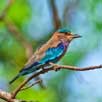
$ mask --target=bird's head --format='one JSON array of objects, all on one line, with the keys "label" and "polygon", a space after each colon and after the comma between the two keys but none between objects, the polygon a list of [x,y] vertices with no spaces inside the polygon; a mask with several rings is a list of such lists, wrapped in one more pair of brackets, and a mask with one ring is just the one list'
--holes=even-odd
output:
[{"label": "bird's head", "polygon": [[77,34],[71,34],[73,33],[66,28],[63,28],[58,30],[53,34],[58,38],[66,41],[70,41],[69,42],[76,38],[80,38],[81,36]]}]

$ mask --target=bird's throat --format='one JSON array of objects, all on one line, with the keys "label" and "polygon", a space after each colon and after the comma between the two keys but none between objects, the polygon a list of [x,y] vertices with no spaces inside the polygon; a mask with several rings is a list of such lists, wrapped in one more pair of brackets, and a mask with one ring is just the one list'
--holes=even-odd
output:
[{"label": "bird's throat", "polygon": [[62,42],[64,46],[66,50],[67,48],[68,47],[70,42],[66,41],[62,41]]}]

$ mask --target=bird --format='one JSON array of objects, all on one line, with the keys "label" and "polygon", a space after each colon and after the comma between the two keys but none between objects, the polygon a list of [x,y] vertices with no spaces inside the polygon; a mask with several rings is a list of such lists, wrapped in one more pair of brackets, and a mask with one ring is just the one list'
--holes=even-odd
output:
[{"label": "bird", "polygon": [[80,38],[81,36],[77,34],[73,34],[69,29],[65,28],[61,28],[59,29],[55,32],[53,33],[51,38],[44,44],[38,49],[37,49],[31,57],[24,66],[19,72],[16,77],[15,77],[8,83],[11,84],[17,79],[22,76],[35,72],[41,69],[41,68],[45,68],[50,66],[50,63],[56,63],[64,56],[67,51],[67,49],[71,41],[76,38]]}]

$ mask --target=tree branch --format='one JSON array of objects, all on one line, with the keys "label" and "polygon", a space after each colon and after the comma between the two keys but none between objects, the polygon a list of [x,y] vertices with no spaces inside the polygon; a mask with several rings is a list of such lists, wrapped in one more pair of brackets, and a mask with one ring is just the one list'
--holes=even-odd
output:
[{"label": "tree branch", "polygon": [[22,84],[18,86],[17,89],[14,90],[12,94],[12,98],[16,98],[15,97],[20,91],[29,81],[38,76],[41,74],[48,73],[46,72],[51,71],[55,70],[55,71],[60,69],[64,69],[78,71],[84,71],[91,70],[98,69],[102,68],[102,65],[92,66],[80,68],[79,67],[71,66],[61,65],[50,63],[52,67],[51,68],[47,68],[40,71],[34,74],[30,77],[21,83]]},{"label": "tree branch", "polygon": [[0,16],[0,20],[3,20],[5,18],[8,11],[14,2],[16,0],[9,0],[7,5]]},{"label": "tree branch", "polygon": [[50,6],[53,20],[53,25],[54,23],[55,30],[59,29],[60,25],[61,27],[61,22],[59,17],[57,8],[55,2],[55,0],[50,0],[49,3],[50,1]]},{"label": "tree branch", "polygon": [[54,64],[55,63],[50,63],[54,68],[55,70],[62,69],[72,70],[77,71],[86,71],[91,70],[98,69],[102,68],[102,63],[101,65],[93,66],[85,67],[81,68],[73,66],[62,65]]},{"label": "tree branch", "polygon": [[0,98],[8,102],[22,102],[20,100],[12,99],[11,97],[12,95],[10,93],[0,90]]},{"label": "tree branch", "polygon": [[23,91],[30,88],[35,85],[41,82],[43,80],[37,80],[36,82],[32,84],[27,87],[22,88],[20,91]]},{"label": "tree branch", "polygon": [[10,31],[12,35],[20,42],[21,42],[21,43],[24,47],[26,50],[27,59],[29,59],[33,54],[33,48],[31,44],[23,37],[21,32],[20,32],[16,26],[11,20],[7,19],[4,20],[7,27],[9,31],[9,33]]},{"label": "tree branch", "polygon": [[[14,99],[12,98],[12,94],[4,91],[0,90],[0,98],[6,101],[7,102],[38,102],[36,101],[30,101],[22,100]],[[1,102],[1,101],[0,100],[0,102]]]},{"label": "tree branch", "polygon": [[[78,71],[86,71],[91,70],[98,69],[102,68],[102,65],[93,66],[85,67],[81,68],[73,66],[59,65],[58,64],[50,63],[51,67],[49,68],[44,69],[37,72],[22,82],[12,93],[8,93],[0,90],[0,98],[1,98],[9,102],[15,102],[16,99],[15,98],[18,93],[23,89],[26,89],[24,88],[23,88],[29,81],[38,76],[42,74],[46,73],[50,71],[58,71],[60,69],[64,69]],[[17,102],[21,102],[23,101],[19,101]]]},{"label": "tree branch", "polygon": [[23,37],[21,32],[19,31],[17,27],[10,19],[6,18],[7,13],[14,2],[16,0],[9,0],[8,3],[8,4],[3,11],[0,17],[0,21],[1,19],[6,25],[9,31],[9,33],[10,31],[12,35],[20,42],[21,42],[21,43],[24,47],[26,50],[26,54],[27,58],[30,58],[32,56],[33,52],[33,48],[31,44]]}]

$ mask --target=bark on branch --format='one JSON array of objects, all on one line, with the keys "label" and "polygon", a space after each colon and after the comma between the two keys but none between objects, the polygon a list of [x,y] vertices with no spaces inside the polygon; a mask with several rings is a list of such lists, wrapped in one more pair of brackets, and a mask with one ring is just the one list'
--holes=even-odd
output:
[{"label": "bark on branch", "polygon": [[22,102],[19,100],[10,98],[13,96],[9,93],[1,90],[0,91],[0,98],[8,102]]},{"label": "bark on branch", "polygon": [[61,28],[61,21],[58,14],[58,10],[55,3],[55,0],[51,0],[49,1],[48,1],[50,5],[51,11],[53,22],[55,29],[55,30],[59,29],[60,26]]},{"label": "bark on branch", "polygon": [[17,89],[14,90],[12,94],[12,97],[15,98],[16,96],[20,91],[29,81],[38,76],[41,74],[42,74],[46,73],[50,71],[54,71],[55,70],[56,71],[60,69],[64,69],[78,71],[86,71],[91,70],[98,69],[102,68],[102,65],[92,66],[80,68],[79,67],[71,66],[61,65],[50,63],[52,67],[50,68],[44,69],[34,74],[30,77],[21,83],[22,84],[18,86]]}]

